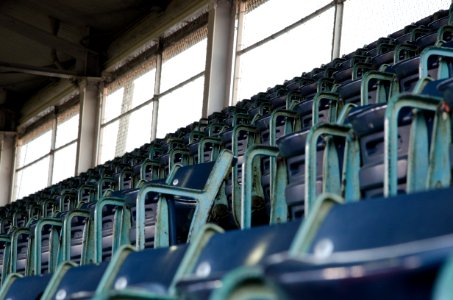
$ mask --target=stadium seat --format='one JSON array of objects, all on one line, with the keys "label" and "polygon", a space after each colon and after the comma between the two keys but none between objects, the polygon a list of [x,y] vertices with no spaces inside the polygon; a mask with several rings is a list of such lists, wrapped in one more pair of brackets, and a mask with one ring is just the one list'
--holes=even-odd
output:
[{"label": "stadium seat", "polygon": [[[226,274],[231,271],[239,275],[240,269],[246,269],[255,267],[261,264],[271,255],[288,250],[297,231],[300,225],[300,221],[294,221],[283,224],[262,226],[251,228],[252,229],[231,231],[212,236],[203,248],[191,269],[178,282],[176,287],[178,295],[183,299],[208,299],[213,290],[221,287]],[[235,251],[224,251],[231,248]]]},{"label": "stadium seat", "polygon": [[51,274],[28,276],[24,276],[17,274],[12,274],[2,286],[0,290],[0,299],[23,300],[36,300],[40,299],[45,289],[51,278]]},{"label": "stadium seat", "polygon": [[[453,224],[451,220],[451,202],[448,195],[452,192],[450,188],[398,196],[387,199],[374,199],[341,205],[336,205],[328,199],[317,205],[316,212],[306,220],[289,253],[274,257],[265,268],[267,278],[271,278],[290,299],[295,299],[307,290],[307,294],[321,299],[330,295],[346,295],[352,299],[377,297],[394,292],[405,299],[413,299],[416,293],[420,293],[419,297],[424,298],[431,293],[432,285],[439,268],[452,251],[452,241]],[[392,290],[378,287],[390,286],[397,284]],[[333,276],[330,280],[326,273],[331,271]],[[341,287],[344,285],[352,287],[347,289]],[[408,265],[412,260],[416,265]],[[316,274],[326,274],[318,278]],[[353,275],[354,270],[361,272]],[[419,282],[423,278],[423,284]]]}]

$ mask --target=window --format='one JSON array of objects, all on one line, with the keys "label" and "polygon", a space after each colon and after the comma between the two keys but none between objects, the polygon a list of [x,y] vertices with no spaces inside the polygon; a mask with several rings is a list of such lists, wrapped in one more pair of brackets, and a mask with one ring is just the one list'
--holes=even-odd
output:
[{"label": "window", "polygon": [[204,81],[205,78],[201,77],[172,92],[161,97],[160,100],[158,120],[157,137],[164,137],[166,133],[175,132],[179,127],[184,127],[201,118],[202,104]]},{"label": "window", "polygon": [[77,106],[61,115],[57,119],[54,159],[53,163],[52,184],[57,183],[69,177],[74,176],[76,167],[77,147],[77,143],[79,124],[79,107]]},{"label": "window", "polygon": [[[334,9],[333,2],[329,0],[317,1],[283,0],[262,1],[252,0],[247,2],[243,19],[242,38],[238,38],[239,48],[236,59],[239,66],[239,73],[235,74],[235,91],[233,100],[238,101],[252,96],[286,80],[302,74],[331,60],[332,39],[334,20]],[[314,42],[317,47],[312,47]]]},{"label": "window", "polygon": [[163,91],[159,97],[159,107],[157,127],[157,137],[162,138],[168,133],[175,132],[178,128],[183,127],[201,118],[202,110],[204,86],[204,73],[206,62],[207,36],[207,27],[202,27],[187,36],[163,51],[162,77],[160,90]]},{"label": "window", "polygon": [[303,17],[307,16],[326,5],[332,2],[331,0],[302,1],[300,0],[272,0],[268,1],[256,0],[247,1],[246,8],[246,12],[243,25],[244,29],[241,43],[242,45],[242,49],[246,48],[257,42],[298,21]]},{"label": "window", "polygon": [[155,78],[155,67],[156,59],[153,57],[147,61],[106,86],[104,90],[104,98],[102,109],[100,147],[98,163],[103,163],[134,149],[150,141],[153,110],[153,101]]},{"label": "window", "polygon": [[75,175],[76,157],[78,132],[79,128],[79,105],[73,105],[68,109],[55,113],[39,126],[19,138],[17,143],[16,160],[16,168],[14,184],[14,192],[13,199],[19,199],[48,186],[59,182],[67,178]]},{"label": "window", "polygon": [[372,42],[381,37],[387,36],[392,33],[397,31],[412,23],[417,21],[441,9],[447,9],[451,3],[451,0],[433,0],[429,1],[421,0],[401,0],[397,1],[391,0],[372,1],[354,0],[347,0],[344,5],[343,21],[341,45],[341,54],[347,54],[363,46]]}]

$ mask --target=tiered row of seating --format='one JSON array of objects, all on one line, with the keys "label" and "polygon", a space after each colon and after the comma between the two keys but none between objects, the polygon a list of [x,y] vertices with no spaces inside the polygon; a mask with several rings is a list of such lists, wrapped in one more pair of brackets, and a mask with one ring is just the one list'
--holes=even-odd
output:
[{"label": "tiered row of seating", "polygon": [[388,293],[399,299],[424,299],[433,295],[442,299],[450,294],[453,263],[447,260],[453,249],[453,203],[451,199],[451,103],[453,99],[453,5],[450,10],[440,11],[351,53],[219,112],[84,173],[0,208],[0,227],[1,299],[131,299],[144,298],[219,299],[381,298]]}]

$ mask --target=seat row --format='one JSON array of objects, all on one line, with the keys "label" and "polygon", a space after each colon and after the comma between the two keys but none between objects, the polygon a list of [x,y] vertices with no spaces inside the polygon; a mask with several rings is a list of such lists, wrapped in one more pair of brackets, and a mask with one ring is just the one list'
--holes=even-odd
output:
[{"label": "seat row", "polygon": [[300,299],[301,295],[315,299],[350,298],[382,299],[390,292],[399,299],[426,299],[436,293],[440,298],[451,295],[451,284],[446,280],[451,276],[453,241],[453,203],[449,196],[453,192],[451,188],[350,203],[345,203],[339,196],[325,194],[314,207],[315,212],[303,221],[298,220],[285,223],[224,232],[219,226],[207,224],[189,244],[138,251],[132,246],[122,246],[109,262],[77,266],[72,262],[66,262],[60,265],[54,274],[27,276],[10,274],[0,290],[0,298],[6,299],[120,299],[178,298],[183,299],[257,299]]}]

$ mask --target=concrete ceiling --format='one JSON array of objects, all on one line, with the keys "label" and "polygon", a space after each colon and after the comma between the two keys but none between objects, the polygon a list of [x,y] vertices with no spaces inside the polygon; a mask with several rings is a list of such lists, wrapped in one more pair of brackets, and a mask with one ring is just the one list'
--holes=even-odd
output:
[{"label": "concrete ceiling", "polygon": [[47,85],[62,78],[95,77],[100,76],[101,68],[106,61],[108,48],[119,36],[145,17],[149,19],[153,14],[157,16],[165,11],[172,0],[1,0],[0,5],[0,109],[4,108],[17,112],[28,98]]}]

